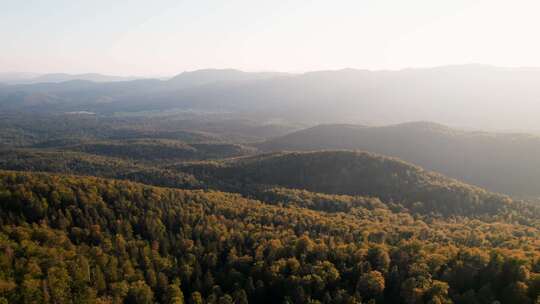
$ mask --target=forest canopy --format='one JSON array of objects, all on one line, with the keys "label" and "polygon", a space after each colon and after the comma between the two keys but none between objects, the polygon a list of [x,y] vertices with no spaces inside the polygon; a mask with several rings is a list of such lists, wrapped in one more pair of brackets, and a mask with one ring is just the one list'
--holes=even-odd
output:
[{"label": "forest canopy", "polygon": [[[0,175],[0,247],[2,251],[0,289],[2,300],[9,303],[47,302],[56,303],[154,303],[249,303],[362,303],[372,301],[384,303],[491,303],[496,300],[506,303],[535,303],[540,291],[540,246],[537,227],[520,225],[501,219],[485,222],[465,217],[451,220],[412,216],[408,213],[391,211],[380,199],[316,194],[295,190],[274,190],[275,200],[296,201],[290,205],[267,203],[224,192],[160,188],[124,181],[86,177],[2,171]],[[349,209],[325,205],[324,201],[332,201],[335,206]]]}]

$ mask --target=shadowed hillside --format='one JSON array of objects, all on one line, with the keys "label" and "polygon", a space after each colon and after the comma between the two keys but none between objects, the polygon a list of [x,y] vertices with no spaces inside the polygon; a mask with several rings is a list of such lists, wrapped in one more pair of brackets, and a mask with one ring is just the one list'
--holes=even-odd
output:
[{"label": "shadowed hillside", "polygon": [[523,196],[540,196],[540,137],[526,134],[503,134],[483,132],[472,132],[453,129],[438,124],[425,122],[417,122],[383,127],[367,127],[355,125],[322,125],[292,133],[260,144],[260,148],[267,151],[287,150],[292,151],[304,151],[326,149],[358,149],[396,157],[447,175],[494,191]]},{"label": "shadowed hillside", "polygon": [[136,140],[91,142],[79,145],[64,147],[62,148],[66,150],[83,152],[92,154],[138,160],[146,162],[159,161],[174,161],[204,159],[235,157],[245,155],[253,154],[257,149],[237,144],[217,143],[202,143],[188,144],[182,141],[149,139],[138,139]]},{"label": "shadowed hillside", "polygon": [[33,149],[0,149],[2,156],[0,159],[0,169],[7,170],[25,171],[58,173],[89,176],[95,176],[135,181],[151,185],[180,188],[200,188],[204,186],[191,175],[176,171],[160,168],[156,166],[147,166],[120,159],[68,151],[57,151]]},{"label": "shadowed hillside", "polygon": [[400,160],[363,152],[334,151],[294,153],[279,153],[240,159],[224,162],[217,162],[178,166],[179,170],[191,173],[201,180],[212,186],[229,191],[244,193],[258,185],[276,185],[284,187],[325,193],[375,196],[387,201],[396,201],[415,211],[425,213],[433,212],[448,215],[495,214],[511,202],[507,197],[489,192],[425,170]]}]

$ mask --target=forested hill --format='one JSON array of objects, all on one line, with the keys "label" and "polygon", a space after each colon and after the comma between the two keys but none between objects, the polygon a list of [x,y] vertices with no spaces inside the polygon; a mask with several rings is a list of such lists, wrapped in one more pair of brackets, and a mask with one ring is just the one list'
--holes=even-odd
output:
[{"label": "forested hill", "polygon": [[439,124],[427,122],[414,122],[404,124],[376,127],[370,127],[355,125],[322,125],[288,134],[284,136],[269,140],[258,146],[265,151],[303,151],[327,149],[358,149],[400,158],[426,168],[493,191],[522,196],[540,196],[540,137],[526,134],[496,133],[464,131],[450,128]]},{"label": "forested hill", "polygon": [[190,173],[210,185],[224,190],[243,193],[248,192],[257,185],[275,185],[291,188],[334,194],[365,195],[378,197],[385,200],[400,203],[412,210],[423,213],[438,213],[446,215],[496,214],[511,202],[508,197],[490,192],[429,171],[397,159],[364,152],[342,151],[323,151],[321,152],[287,153],[277,153],[219,162],[211,162],[188,165],[181,165],[178,169]]},{"label": "forested hill", "polygon": [[[479,216],[489,216],[514,213],[522,224],[529,224],[530,213],[540,214],[538,209],[531,204],[512,201],[506,196],[493,193],[423,169],[400,160],[364,152],[332,151],[309,153],[278,153],[206,162],[182,163],[175,165],[139,162],[77,152],[28,149],[13,149],[11,150],[0,150],[4,156],[0,159],[0,169],[88,175],[136,181],[151,185],[188,189],[213,189],[244,194],[246,196],[275,202],[282,201],[282,195],[274,193],[275,188],[298,189],[305,189],[316,194],[344,194],[352,196],[368,196],[380,198],[391,204],[393,210],[406,210],[410,212],[424,214]],[[334,197],[322,200],[334,206],[332,201],[338,199]],[[294,201],[293,197],[286,196],[285,201]],[[337,210],[347,210],[340,206]]]},{"label": "forested hill", "polygon": [[39,150],[33,149],[0,149],[1,156],[0,161],[0,169],[7,170],[42,172],[58,173],[89,176],[94,176],[127,180],[158,186],[189,189],[202,187],[204,186],[191,175],[181,172],[133,162],[133,161],[69,151]]},{"label": "forested hill", "polygon": [[257,149],[238,144],[222,143],[196,143],[190,144],[177,140],[155,139],[144,138],[142,139],[103,141],[98,141],[63,147],[64,150],[77,151],[92,154],[149,162],[160,161],[173,161],[204,159],[223,158],[254,154]]},{"label": "forested hill", "polygon": [[540,294],[540,247],[537,228],[502,222],[489,223],[463,218],[450,220],[414,218],[407,213],[395,213],[376,205],[369,209],[358,206],[352,213],[325,213],[297,207],[284,207],[269,205],[233,194],[158,188],[124,181],[43,174],[0,171],[0,302],[8,303],[320,303],[416,303],[533,303]]}]

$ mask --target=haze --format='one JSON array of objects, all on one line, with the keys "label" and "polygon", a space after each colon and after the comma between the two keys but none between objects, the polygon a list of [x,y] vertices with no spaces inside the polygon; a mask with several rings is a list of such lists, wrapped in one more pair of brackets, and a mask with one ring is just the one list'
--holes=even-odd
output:
[{"label": "haze", "polygon": [[173,0],[3,0],[0,13],[0,304],[254,304],[540,304],[540,43],[538,38],[540,1],[458,0],[266,0],[191,1]]},{"label": "haze", "polygon": [[96,72],[109,74],[150,76],[173,75],[183,71],[204,68],[234,68],[250,71],[266,70],[296,72],[342,68],[395,69],[469,63],[482,63],[500,66],[540,66],[540,44],[534,32],[540,27],[540,20],[536,16],[540,6],[537,1],[510,1],[476,0],[440,1],[415,0],[411,1],[264,1],[113,1],[30,0],[26,1],[4,1],[0,13],[0,37],[3,45],[0,54],[0,72],[26,72],[49,73],[56,72],[79,73]]}]

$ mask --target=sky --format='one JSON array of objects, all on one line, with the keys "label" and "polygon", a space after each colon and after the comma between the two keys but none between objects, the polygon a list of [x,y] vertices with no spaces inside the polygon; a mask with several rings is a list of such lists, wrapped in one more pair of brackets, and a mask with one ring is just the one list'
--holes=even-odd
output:
[{"label": "sky", "polygon": [[540,66],[540,39],[536,38],[540,25],[540,1],[534,0],[333,0],[226,0],[169,1],[127,0],[0,0],[0,72],[73,73],[95,72],[118,75],[165,76],[203,68],[233,68],[249,71],[277,71],[296,72],[348,68],[371,69],[375,70],[476,63],[504,66]]}]

